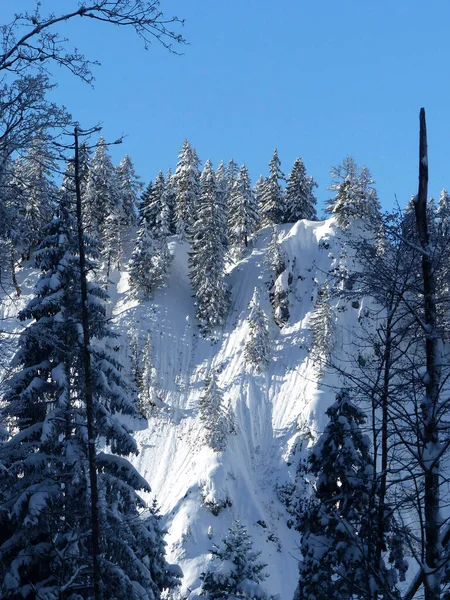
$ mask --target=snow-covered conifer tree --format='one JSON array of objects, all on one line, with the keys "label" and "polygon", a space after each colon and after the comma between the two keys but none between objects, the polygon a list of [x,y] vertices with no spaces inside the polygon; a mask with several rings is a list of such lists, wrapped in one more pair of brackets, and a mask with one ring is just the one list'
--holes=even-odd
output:
[{"label": "snow-covered conifer tree", "polygon": [[210,160],[205,163],[201,181],[201,193],[197,213],[197,217],[192,228],[192,251],[189,258],[191,284],[195,294],[197,309],[197,315],[202,333],[209,334],[213,328],[222,324],[228,305],[226,288],[224,282],[224,248],[222,243],[225,217],[224,206],[217,202],[215,174]]},{"label": "snow-covered conifer tree", "polygon": [[285,201],[283,188],[280,182],[285,180],[285,176],[282,172],[280,166],[281,164],[278,155],[277,149],[275,149],[271,160],[269,164],[269,168],[270,174],[264,181],[263,189],[260,208],[261,213],[262,225],[265,226],[269,224],[282,223],[284,212],[284,203]]},{"label": "snow-covered conifer tree", "polygon": [[200,176],[199,167],[200,161],[195,150],[191,145],[189,141],[185,140],[183,144],[176,170],[174,176],[176,187],[175,209],[176,225],[176,231],[184,240],[189,236],[196,217],[196,213],[200,190]]},{"label": "snow-covered conifer tree", "polygon": [[207,445],[217,452],[225,450],[227,442],[227,436],[231,434],[235,433],[233,413],[230,408],[225,407],[222,392],[218,386],[215,372],[213,370],[206,379],[203,393],[199,401],[199,413],[200,419],[206,431],[204,439]]},{"label": "snow-covered conifer tree", "polygon": [[147,210],[152,196],[153,185],[153,181],[150,181],[142,193],[139,200],[138,205],[138,219],[140,225],[144,218],[145,211]]},{"label": "snow-covered conifer tree", "polygon": [[137,212],[138,208],[139,195],[142,189],[142,185],[136,173],[130,157],[127,153],[116,168],[118,192],[120,198],[121,208],[121,222],[122,227],[129,227],[137,224],[138,216]]},{"label": "snow-covered conifer tree", "polygon": [[219,600],[250,599],[269,600],[269,597],[261,585],[269,575],[263,572],[267,565],[258,560],[261,553],[253,549],[253,541],[244,525],[236,519],[218,545],[214,544],[211,550],[213,558],[206,571],[202,573],[200,578],[202,582],[201,595],[209,600]]},{"label": "snow-covered conifer tree", "polygon": [[23,218],[22,206],[18,200],[20,193],[18,186],[18,182],[15,176],[15,166],[12,159],[5,160],[0,171],[0,267],[1,289],[6,291],[12,282],[18,297],[21,293],[21,289],[17,280],[16,273],[17,260],[16,255],[16,247],[20,249],[23,248],[21,235]]},{"label": "snow-covered conifer tree", "polygon": [[281,328],[288,322],[290,314],[289,311],[289,299],[288,295],[289,289],[289,276],[286,270],[286,263],[285,258],[282,253],[278,241],[277,227],[272,224],[272,233],[270,242],[268,248],[268,255],[266,260],[271,272],[272,278],[269,295],[273,311],[273,316],[277,325]]},{"label": "snow-covered conifer tree", "polygon": [[302,159],[298,157],[295,161],[287,182],[285,193],[285,211],[283,221],[292,223],[302,219],[312,220],[316,218],[316,209],[315,207],[317,200],[314,195],[314,188],[317,184],[312,177],[307,175],[305,167]]},{"label": "snow-covered conifer tree", "polygon": [[328,201],[327,212],[335,216],[340,227],[346,229],[354,220],[359,219],[371,228],[378,229],[380,221],[380,205],[370,172],[365,166],[360,170],[352,157],[347,157],[342,164],[332,168],[331,173],[333,180],[329,189],[336,191],[336,196]]},{"label": "snow-covered conifer tree", "polygon": [[239,167],[237,163],[236,163],[233,158],[229,160],[226,170],[227,186],[228,192],[230,195],[233,188],[239,173]]},{"label": "snow-covered conifer tree", "polygon": [[330,305],[330,297],[328,284],[324,284],[318,292],[313,314],[310,319],[312,332],[312,342],[310,354],[315,363],[322,366],[330,359],[334,344],[334,339],[335,319],[334,312]]},{"label": "snow-covered conifer tree", "polygon": [[[97,560],[100,586],[104,597],[157,600],[162,590],[176,585],[179,572],[165,562],[162,535],[155,513],[144,514],[145,504],[138,492],[151,490],[125,456],[137,453],[137,445],[123,416],[134,419],[138,418],[136,403],[122,374],[122,368],[109,346],[115,337],[108,324],[105,307],[106,294],[91,278],[87,287],[88,322],[91,344],[85,348],[82,328],[81,273],[77,224],[71,213],[70,198],[63,197],[57,216],[45,230],[45,237],[36,253],[37,266],[41,269],[35,296],[20,314],[22,320],[34,320],[21,334],[13,372],[8,383],[1,419],[8,424],[11,436],[0,448],[0,459],[7,468],[1,474],[2,505],[8,510],[8,521],[0,536],[1,568],[1,598],[87,598],[93,595],[93,526],[90,519],[92,498],[89,473],[87,415],[88,410],[84,363],[86,352],[90,355],[91,372],[92,412],[95,436],[95,466],[98,484],[97,508],[99,531]],[[86,266],[90,273],[94,272],[95,243],[85,234]]]},{"label": "snow-covered conifer tree", "polygon": [[271,231],[271,238],[268,247],[268,252],[266,260],[271,272],[274,279],[275,279],[284,271],[285,267],[285,259],[281,251],[280,246],[278,242],[278,234],[276,226],[272,226]]},{"label": "snow-covered conifer tree", "polygon": [[[361,431],[366,419],[363,412],[351,401],[347,390],[342,390],[336,397],[335,403],[326,411],[329,421],[313,448],[308,459],[308,470],[316,479],[314,495],[303,515],[300,526],[302,533],[299,586],[296,595],[296,600],[314,600],[325,598],[345,598],[364,599],[372,597],[378,581],[374,581],[368,558],[370,554],[372,519],[370,508],[371,481],[373,470],[369,438]],[[395,588],[393,594],[385,597],[395,598]]]},{"label": "snow-covered conifer tree", "polygon": [[171,235],[176,233],[175,209],[176,195],[176,187],[175,178],[172,174],[170,167],[167,172],[166,179],[166,201],[169,211],[169,234]]},{"label": "snow-covered conifer tree", "polygon": [[[113,238],[116,234],[116,231],[111,231],[111,227],[115,227],[115,222],[122,218],[119,192],[116,173],[104,138],[100,137],[96,145],[95,152],[90,166],[85,199],[87,211],[86,217],[87,231],[97,239],[99,239],[101,247],[105,246],[106,230],[108,229]],[[106,218],[109,217],[109,226]],[[114,222],[110,223],[113,218]]]},{"label": "snow-covered conifer tree", "polygon": [[216,171],[216,200],[219,206],[223,207],[222,213],[223,221],[224,219],[223,226],[222,241],[225,251],[228,246],[229,240],[228,241],[227,217],[229,206],[230,193],[229,182],[227,175],[227,170],[222,159]]},{"label": "snow-covered conifer tree", "polygon": [[255,196],[252,190],[248,171],[246,166],[242,165],[231,192],[229,204],[229,213],[228,226],[230,243],[237,253],[241,253],[248,244],[249,240],[256,230],[259,222],[259,216]]},{"label": "snow-covered conifer tree", "polygon": [[262,206],[262,202],[264,191],[265,180],[263,176],[264,175],[260,175],[256,182],[254,186],[253,191],[255,197],[255,201],[259,214],[259,220],[261,223]]},{"label": "snow-covered conifer tree", "polygon": [[267,318],[259,303],[259,296],[258,289],[255,288],[252,299],[249,305],[250,311],[248,322],[250,330],[249,337],[244,350],[244,355],[247,363],[257,368],[257,370],[262,370],[269,364],[271,355],[268,322]]},{"label": "snow-covered conifer tree", "polygon": [[129,265],[129,269],[130,283],[136,294],[140,295],[144,299],[148,299],[152,297],[156,289],[164,283],[168,269],[172,259],[167,243],[167,231],[160,228],[160,233],[151,229],[144,218],[138,230],[136,242]]},{"label": "snow-covered conifer tree", "polygon": [[15,179],[16,203],[18,207],[17,211],[21,220],[17,223],[18,229],[16,233],[18,247],[28,259],[31,251],[42,238],[42,229],[49,221],[55,209],[58,191],[53,179],[54,174],[57,169],[57,164],[49,145],[43,134],[39,134],[34,137],[31,146],[23,158],[18,158],[15,163]]},{"label": "snow-covered conifer tree", "polygon": [[148,188],[148,194],[145,207],[143,209],[143,215],[147,223],[148,228],[156,237],[167,236],[169,232],[170,224],[170,206],[168,205],[166,193],[166,182],[162,172],[160,170],[151,187]]},{"label": "snow-covered conifer tree", "polygon": [[444,236],[448,236],[450,231],[450,195],[445,188],[443,189],[440,194],[438,202],[437,214],[438,224],[438,228],[440,235]]}]

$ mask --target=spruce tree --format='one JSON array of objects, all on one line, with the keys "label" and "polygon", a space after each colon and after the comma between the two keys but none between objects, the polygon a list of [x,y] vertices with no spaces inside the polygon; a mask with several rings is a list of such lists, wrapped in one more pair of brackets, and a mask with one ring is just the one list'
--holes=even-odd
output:
[{"label": "spruce tree", "polygon": [[151,229],[144,218],[138,230],[136,244],[130,260],[129,269],[130,284],[135,293],[145,299],[151,299],[154,293],[165,281],[166,277],[172,258],[167,243],[167,234],[160,227],[159,232]]},{"label": "spruce tree", "polygon": [[[151,512],[144,516],[145,504],[138,491],[150,491],[149,485],[128,462],[126,456],[137,453],[137,446],[123,417],[138,418],[136,404],[122,373],[122,367],[113,355],[110,344],[115,338],[106,318],[105,301],[108,295],[91,279],[88,283],[88,322],[91,344],[85,349],[80,324],[82,316],[80,258],[76,224],[70,209],[70,197],[61,201],[57,216],[45,230],[46,236],[36,253],[36,262],[41,272],[36,288],[36,295],[19,315],[22,320],[34,319],[21,335],[14,363],[15,371],[7,383],[2,417],[9,427],[11,438],[0,447],[1,460],[8,469],[1,472],[1,504],[8,509],[8,520],[0,536],[2,598],[89,598],[93,592],[91,507],[91,492],[88,473],[87,397],[83,363],[85,353],[89,351],[92,368],[92,388],[95,446],[95,462],[98,480],[99,552],[97,556],[100,573],[100,586],[104,598],[159,599],[162,590],[176,585],[179,572],[166,563],[163,552],[155,555],[155,546],[161,550],[164,546],[157,516]],[[92,239],[85,235],[84,242],[88,271],[95,272],[96,247]]]},{"label": "spruce tree", "polygon": [[206,431],[204,439],[207,445],[217,452],[225,450],[227,442],[227,436],[231,434],[235,433],[234,424],[234,418],[230,407],[226,408],[224,404],[222,392],[218,386],[215,372],[213,370],[206,379],[203,393],[199,401],[199,413],[200,419]]},{"label": "spruce tree", "polygon": [[331,174],[333,179],[332,184],[328,189],[336,191],[336,196],[328,201],[326,212],[335,216],[338,224],[343,229],[348,228],[351,223],[357,219],[361,220],[372,229],[378,229],[380,222],[380,205],[370,172],[365,166],[360,170],[352,157],[347,157],[342,164],[331,168]]},{"label": "spruce tree", "polygon": [[450,230],[450,195],[445,188],[443,189],[440,194],[438,202],[437,214],[439,234],[443,237],[448,237]]},{"label": "spruce tree", "polygon": [[230,195],[238,176],[240,170],[238,165],[233,158],[230,159],[226,168],[226,172],[227,184],[228,194]]},{"label": "spruce tree", "polygon": [[228,304],[226,288],[224,282],[224,261],[223,232],[225,217],[224,206],[217,201],[215,174],[211,163],[208,159],[205,164],[201,181],[201,193],[198,205],[197,216],[192,229],[192,251],[189,257],[189,263],[191,284],[194,291],[197,310],[196,314],[200,324],[200,329],[204,335],[210,334],[213,328],[222,324],[224,319]]},{"label": "spruce tree", "polygon": [[248,171],[246,166],[242,165],[231,192],[229,204],[229,219],[228,226],[230,243],[239,255],[248,245],[249,240],[256,230],[259,223],[259,216],[255,196],[252,190]]},{"label": "spruce tree", "polygon": [[130,157],[127,153],[116,169],[118,191],[121,207],[121,227],[128,227],[136,225],[138,218],[138,207],[139,195],[142,189],[142,185],[136,173]]},{"label": "spruce tree", "polygon": [[105,233],[108,227],[107,220],[108,215],[111,218],[113,214],[117,220],[122,218],[117,177],[107,145],[104,138],[100,137],[97,143],[89,172],[86,193],[86,215],[87,231],[97,239],[99,240],[101,246],[105,246]]},{"label": "spruce tree", "polygon": [[16,237],[18,246],[26,258],[30,257],[31,252],[41,239],[43,227],[48,223],[52,216],[56,206],[58,191],[53,180],[54,174],[57,170],[57,164],[48,142],[43,134],[37,134],[34,138],[30,147],[23,158],[18,158],[15,164],[15,181],[14,185],[16,194],[15,202],[18,207],[16,211],[21,218],[17,223]]},{"label": "spruce tree", "polygon": [[183,144],[176,170],[174,176],[176,187],[175,209],[176,227],[176,231],[183,239],[187,239],[191,232],[195,220],[200,191],[200,176],[199,167],[200,161],[195,150],[191,145],[189,141],[185,140]]},{"label": "spruce tree", "polygon": [[262,207],[262,203],[264,191],[265,181],[263,175],[260,175],[255,184],[253,190],[256,205],[258,210],[260,221],[261,222]]},{"label": "spruce tree", "polygon": [[[145,213],[151,201],[153,186],[153,181],[150,181],[142,193],[138,203],[138,217],[139,225],[141,225],[144,218]],[[150,215],[150,221],[152,220]]]},{"label": "spruce tree", "polygon": [[336,397],[336,401],[326,412],[329,422],[311,451],[308,461],[308,470],[316,479],[314,495],[304,513],[301,524],[302,537],[299,585],[296,595],[296,600],[316,600],[324,598],[347,599],[362,599],[371,598],[372,572],[367,561],[370,551],[372,516],[369,511],[373,467],[368,440],[361,429],[366,419],[364,413],[350,400],[348,391],[342,390]]},{"label": "spruce tree", "polygon": [[266,261],[270,269],[272,277],[269,296],[273,311],[273,317],[276,324],[281,328],[288,322],[290,316],[289,309],[289,279],[286,270],[286,263],[285,258],[280,248],[278,241],[278,235],[276,226],[272,224],[272,233],[270,242],[268,246],[268,253]]},{"label": "spruce tree", "polygon": [[285,194],[285,209],[283,221],[292,223],[302,219],[312,220],[317,218],[315,206],[317,201],[314,195],[314,188],[317,184],[312,177],[307,175],[302,159],[298,157],[295,161],[287,182]]},{"label": "spruce tree", "polygon": [[163,235],[167,236],[169,231],[170,223],[170,209],[167,203],[166,190],[166,183],[162,171],[159,172],[152,185],[147,188],[145,198],[146,205],[142,207],[142,213],[148,228],[157,238]]},{"label": "spruce tree", "polygon": [[232,600],[236,598],[245,599],[256,598],[262,600],[269,600],[269,597],[260,584],[269,576],[263,571],[267,565],[258,560],[261,553],[253,550],[253,542],[244,525],[237,519],[229,529],[227,535],[223,537],[219,545],[214,544],[211,550],[213,560],[208,567],[208,570],[202,573],[200,578],[202,582],[201,595],[209,600]]},{"label": "spruce tree", "polygon": [[270,342],[267,318],[259,303],[259,294],[257,288],[255,288],[252,299],[249,305],[250,311],[248,322],[250,330],[249,337],[244,350],[244,354],[247,364],[255,366],[258,371],[262,370],[269,364],[271,352],[270,349]]},{"label": "spruce tree", "polygon": [[167,172],[166,179],[166,201],[169,211],[169,234],[172,235],[176,233],[175,209],[176,195],[176,188],[175,177],[172,175],[170,167]]},{"label": "spruce tree", "polygon": [[22,235],[23,212],[20,211],[22,207],[18,201],[18,197],[20,193],[17,187],[17,180],[15,176],[15,166],[13,161],[10,159],[5,161],[0,172],[0,267],[1,289],[8,290],[12,282],[15,289],[16,295],[20,297],[21,291],[16,275],[16,268],[18,261],[16,255],[16,249],[23,250]]},{"label": "spruce tree", "polygon": [[269,164],[270,175],[265,179],[262,193],[260,210],[261,212],[262,225],[264,226],[283,222],[283,216],[285,211],[284,206],[285,201],[283,188],[280,182],[286,179],[280,168],[281,163],[278,157],[277,149],[275,149],[271,160]]},{"label": "spruce tree", "polygon": [[222,215],[223,217],[223,222],[222,243],[225,251],[227,249],[229,241],[228,239],[227,220],[227,216],[229,208],[230,191],[229,186],[229,181],[227,175],[227,171],[223,159],[216,171],[216,200],[219,206],[223,207]]},{"label": "spruce tree", "polygon": [[334,344],[335,316],[333,310],[330,305],[330,296],[328,283],[326,283],[319,289],[313,313],[310,320],[312,332],[312,342],[310,354],[315,363],[322,368],[330,359]]}]

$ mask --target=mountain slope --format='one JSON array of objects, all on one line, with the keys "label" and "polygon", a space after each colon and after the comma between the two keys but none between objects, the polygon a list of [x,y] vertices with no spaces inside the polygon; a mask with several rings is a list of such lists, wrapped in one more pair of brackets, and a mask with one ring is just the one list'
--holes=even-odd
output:
[{"label": "mountain slope", "polygon": [[[148,480],[159,503],[168,531],[168,560],[180,564],[184,572],[182,596],[194,595],[200,584],[199,576],[211,558],[209,551],[213,542],[218,543],[234,519],[239,519],[246,525],[267,567],[266,591],[284,598],[291,598],[298,582],[299,534],[294,530],[280,492],[295,481],[297,465],[309,440],[323,429],[325,410],[334,398],[334,388],[340,384],[334,375],[320,373],[320,365],[314,363],[309,351],[312,344],[311,319],[319,291],[342,260],[340,235],[334,219],[319,222],[301,221],[293,225],[277,226],[278,241],[285,266],[274,287],[288,298],[289,318],[281,330],[275,322],[269,294],[274,279],[267,261],[272,231],[268,227],[260,231],[254,246],[243,258],[230,266],[226,278],[230,293],[230,306],[226,322],[213,341],[200,337],[195,316],[195,306],[188,274],[188,244],[172,237],[169,248],[174,256],[166,286],[158,290],[151,301],[139,303],[130,292],[125,260],[122,272],[114,272],[109,285],[111,318],[120,336],[116,344],[117,356],[133,376],[132,347],[150,352],[153,406],[147,410],[148,427],[136,433],[141,453],[133,460],[141,474]],[[230,403],[235,416],[236,434],[228,436],[227,450],[218,454],[204,443],[204,428],[198,416],[198,406],[206,376],[212,368],[215,372],[226,403]],[[249,333],[248,306],[256,287],[259,291],[260,304],[268,319],[272,354],[269,366],[260,372],[245,364],[244,349]],[[361,309],[342,306],[336,298],[330,304],[337,350],[350,345]],[[1,307],[8,329],[18,331],[23,326],[13,318],[32,296],[37,274],[34,269],[24,269],[19,275],[23,293],[18,301],[4,295]],[[131,234],[127,256],[134,240]]]},{"label": "mountain slope", "polygon": [[[111,288],[114,321],[125,339],[132,330],[138,331],[141,346],[149,333],[151,342],[151,360],[159,405],[149,412],[148,429],[137,433],[141,449],[135,465],[149,481],[166,517],[169,559],[180,564],[185,574],[183,586],[185,592],[198,588],[200,574],[207,564],[211,544],[220,540],[233,520],[238,518],[247,525],[270,575],[266,584],[268,592],[287,598],[292,596],[297,582],[298,534],[287,526],[289,517],[277,494],[277,488],[294,479],[296,461],[290,456],[299,439],[299,428],[316,431],[321,429],[324,411],[335,395],[327,386],[336,383],[328,378],[323,388],[318,383],[318,369],[308,355],[311,344],[310,318],[320,286],[339,257],[340,250],[333,220],[321,222],[300,221],[294,225],[279,226],[278,234],[281,251],[285,258],[286,270],[280,279],[288,294],[290,318],[282,330],[274,323],[269,296],[271,274],[266,261],[271,232],[269,227],[261,231],[253,251],[230,268],[226,279],[231,292],[230,309],[226,322],[216,341],[204,340],[199,335],[195,318],[195,308],[187,271],[187,245],[174,240],[171,244],[174,259],[166,287],[159,290],[152,301],[140,304],[130,296],[127,272],[121,274],[116,287]],[[198,416],[198,401],[210,368],[217,370],[219,386],[235,412],[237,434],[229,436],[227,451],[216,454],[202,442],[204,432]],[[269,319],[273,358],[266,371],[259,373],[245,365],[244,348],[248,333],[248,306],[255,287],[259,288],[261,305]],[[121,359],[127,361],[126,344],[122,344]],[[339,336],[345,325],[338,323],[336,327]]]}]

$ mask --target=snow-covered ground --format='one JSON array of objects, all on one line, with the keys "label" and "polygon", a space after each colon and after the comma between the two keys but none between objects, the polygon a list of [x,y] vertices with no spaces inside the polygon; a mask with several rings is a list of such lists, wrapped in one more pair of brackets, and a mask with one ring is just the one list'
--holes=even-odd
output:
[{"label": "snow-covered ground", "polygon": [[[284,598],[292,597],[297,581],[299,533],[286,525],[290,517],[277,495],[277,487],[290,481],[295,475],[296,460],[291,463],[291,451],[303,429],[321,430],[325,410],[334,397],[333,391],[318,381],[318,368],[308,356],[311,340],[309,321],[319,289],[331,267],[340,258],[333,220],[320,222],[305,221],[279,227],[279,241],[291,282],[288,287],[290,320],[281,330],[274,322],[269,298],[270,270],[266,260],[271,233],[270,227],[261,231],[253,249],[228,270],[227,283],[231,292],[231,303],[226,323],[214,342],[202,339],[197,329],[194,301],[188,278],[187,259],[188,245],[174,240],[171,244],[174,259],[166,287],[159,290],[152,302],[139,304],[130,296],[127,272],[122,273],[115,289],[111,289],[114,321],[125,338],[131,330],[138,330],[142,342],[150,333],[152,362],[157,393],[164,406],[151,411],[147,429],[138,433],[141,450],[135,466],[148,479],[159,502],[169,530],[168,547],[170,561],[179,563],[184,571],[183,591],[195,590],[199,584],[199,576],[208,562],[211,544],[220,540],[233,520],[239,518],[247,527],[268,566],[267,590]],[[230,402],[235,413],[237,435],[229,437],[227,451],[217,454],[204,444],[202,426],[198,418],[198,403],[207,373],[215,368],[226,403]],[[248,336],[248,306],[256,286],[262,307],[269,319],[273,361],[262,374],[246,367],[243,349]]]},{"label": "snow-covered ground", "polygon": [[[270,270],[267,259],[271,228],[263,229],[247,255],[229,268],[226,279],[231,293],[230,309],[224,326],[214,341],[202,339],[198,330],[187,264],[189,246],[173,238],[170,245],[174,258],[166,286],[157,291],[152,301],[140,303],[130,294],[127,271],[114,273],[109,288],[113,321],[122,338],[118,351],[123,362],[130,365],[130,339],[144,347],[149,335],[157,406],[149,412],[148,428],[137,433],[141,453],[134,461],[141,474],[148,480],[159,503],[168,529],[168,560],[180,564],[184,574],[182,593],[194,592],[199,585],[199,576],[210,559],[209,548],[224,535],[234,519],[240,519],[247,527],[270,575],[265,585],[268,591],[283,598],[291,598],[297,583],[299,534],[287,525],[290,517],[276,491],[294,479],[298,459],[294,455],[306,431],[316,435],[323,427],[325,410],[334,398],[332,386],[338,383],[333,375],[319,376],[319,366],[310,358],[311,336],[310,321],[318,291],[340,259],[340,243],[334,221],[302,222],[277,227],[281,250],[285,257],[286,271],[280,281],[288,293],[290,318],[282,330],[274,322],[269,298]],[[227,450],[218,454],[203,443],[204,432],[198,416],[198,403],[207,374],[212,368],[216,370],[218,383],[235,414],[237,435],[229,435]],[[249,334],[248,307],[255,288],[259,289],[260,303],[269,320],[272,356],[269,367],[260,373],[244,364],[244,347]],[[358,309],[336,311],[335,340],[337,354],[351,342],[352,328],[357,323]],[[4,298],[1,315],[10,329],[21,327],[10,319],[31,295],[36,273],[21,272],[23,292],[18,303]]]}]

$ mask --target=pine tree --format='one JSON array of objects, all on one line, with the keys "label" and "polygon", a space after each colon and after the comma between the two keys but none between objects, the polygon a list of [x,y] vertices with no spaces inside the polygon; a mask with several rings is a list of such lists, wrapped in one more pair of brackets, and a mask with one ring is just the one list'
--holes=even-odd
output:
[{"label": "pine tree", "polygon": [[277,325],[281,328],[288,322],[290,316],[289,309],[289,299],[288,295],[289,289],[289,278],[286,269],[286,263],[285,259],[279,247],[277,230],[276,226],[272,224],[272,233],[270,242],[268,246],[268,250],[267,263],[271,271],[272,279],[270,286],[270,291],[269,296],[273,311],[273,317]]},{"label": "pine tree", "polygon": [[350,399],[347,391],[343,390],[337,395],[335,403],[326,411],[329,422],[313,448],[308,459],[308,471],[316,477],[315,493],[303,516],[301,527],[302,533],[299,587],[296,594],[296,600],[316,600],[324,598],[346,599],[373,598],[371,589],[372,581],[371,571],[366,559],[370,552],[371,516],[368,509],[370,505],[371,479],[373,468],[368,438],[360,431],[366,420],[364,414]]},{"label": "pine tree", "polygon": [[[137,453],[137,446],[121,415],[137,418],[136,406],[122,373],[122,368],[109,349],[109,341],[116,337],[109,328],[105,307],[106,293],[90,279],[88,286],[89,327],[91,343],[88,349],[83,347],[83,337],[80,326],[82,312],[79,247],[75,221],[70,212],[70,201],[65,197],[61,202],[57,216],[45,230],[46,236],[36,252],[36,261],[41,273],[36,288],[36,295],[19,315],[22,320],[34,319],[19,337],[19,349],[14,360],[15,372],[8,381],[2,417],[9,426],[11,438],[0,447],[1,458],[8,470],[1,472],[1,504],[8,509],[8,521],[0,536],[2,558],[0,570],[2,598],[86,598],[92,595],[92,559],[90,509],[91,495],[88,472],[88,449],[86,392],[83,364],[84,353],[89,351],[92,365],[93,409],[97,447],[95,461],[98,476],[100,540],[100,582],[104,597],[157,600],[163,589],[175,586],[179,572],[166,563],[164,553],[155,555],[155,546],[163,550],[164,544],[157,516],[151,512],[143,519],[144,502],[138,494],[139,490],[150,491],[149,486],[126,459],[127,455]],[[92,274],[94,269],[95,243],[85,235],[87,267]]]},{"label": "pine tree", "polygon": [[91,162],[91,166],[87,183],[86,196],[86,202],[87,212],[86,217],[87,231],[97,239],[99,239],[101,247],[105,247],[105,233],[108,228],[107,217],[109,216],[111,221],[112,215],[117,220],[122,218],[119,192],[116,173],[104,138],[100,137],[96,145],[95,152]]},{"label": "pine tree", "polygon": [[13,160],[9,159],[4,161],[0,174],[0,271],[1,289],[8,290],[12,282],[17,296],[21,295],[21,289],[17,280],[16,273],[17,260],[16,255],[16,247],[21,248],[21,233],[23,218],[23,213],[21,213],[21,205],[17,200],[20,193],[17,187],[17,181],[15,177],[15,166]]},{"label": "pine tree", "polygon": [[189,141],[185,140],[183,144],[176,170],[174,176],[176,187],[175,212],[176,220],[176,231],[184,240],[189,236],[196,217],[196,213],[200,190],[200,176],[199,167],[200,161],[195,150],[191,145]]},{"label": "pine tree", "polygon": [[200,419],[206,431],[205,436],[205,443],[217,452],[224,451],[226,447],[228,435],[235,433],[234,424],[234,418],[230,408],[225,408],[222,393],[218,386],[215,372],[213,370],[206,379],[203,393],[199,401],[199,411]]},{"label": "pine tree", "polygon": [[259,216],[255,196],[252,190],[248,171],[245,165],[242,165],[231,192],[229,207],[229,220],[228,224],[230,244],[234,247],[237,252],[241,253],[248,244],[249,240],[256,230],[259,223]]},{"label": "pine tree", "polygon": [[217,202],[215,173],[209,160],[205,164],[202,175],[201,192],[197,213],[197,218],[192,229],[192,251],[189,258],[191,284],[195,294],[197,309],[197,317],[200,323],[200,329],[204,335],[210,334],[213,328],[222,324],[228,304],[226,290],[223,278],[224,264],[224,248],[222,242],[224,222],[224,207]]},{"label": "pine tree", "polygon": [[167,243],[167,235],[163,230],[159,229],[160,233],[151,230],[144,218],[138,230],[136,244],[130,260],[129,269],[130,283],[136,294],[142,296],[143,299],[150,299],[158,287],[164,283],[172,258]]},{"label": "pine tree", "polygon": [[[147,210],[151,200],[153,187],[153,181],[150,181],[145,189],[141,195],[140,199],[138,203],[138,219],[140,226],[144,218],[145,211]],[[150,215],[149,219],[152,220]]]},{"label": "pine tree", "polygon": [[166,202],[168,207],[169,213],[169,234],[172,235],[176,233],[175,209],[176,195],[176,188],[175,177],[172,175],[170,167],[167,172],[166,179]]},{"label": "pine tree", "polygon": [[229,184],[229,180],[227,174],[227,170],[225,167],[223,159],[216,171],[216,200],[219,206],[223,207],[222,215],[223,221],[222,243],[225,251],[227,249],[229,241],[228,239],[227,222],[227,217],[229,206],[230,193]]},{"label": "pine tree", "polygon": [[259,296],[257,288],[255,288],[252,299],[249,305],[250,311],[248,322],[250,330],[249,338],[245,346],[244,355],[247,363],[254,366],[259,370],[263,370],[269,364],[271,352],[270,349],[270,342],[267,318],[259,303]]},{"label": "pine tree", "polygon": [[286,179],[280,168],[281,163],[278,157],[277,149],[275,149],[271,160],[269,164],[269,169],[270,173],[268,177],[264,182],[260,209],[261,213],[262,225],[281,223],[285,212],[284,205],[285,200],[284,195],[284,191],[280,182]]},{"label": "pine tree", "polygon": [[301,158],[297,158],[294,163],[293,167],[288,179],[286,189],[284,221],[292,223],[302,219],[314,220],[317,216],[315,207],[317,200],[314,195],[313,191],[317,184],[311,176],[307,176],[305,167]]},{"label": "pine tree", "polygon": [[238,164],[233,160],[235,159],[230,159],[227,166],[226,171],[227,184],[228,194],[230,195],[238,176],[240,170]]},{"label": "pine tree", "polygon": [[120,198],[121,210],[121,227],[129,227],[137,224],[138,216],[137,214],[139,195],[142,189],[142,185],[136,173],[130,157],[127,153],[116,169],[118,192]]},{"label": "pine tree", "polygon": [[148,230],[157,237],[166,236],[169,234],[170,222],[170,206],[168,205],[166,193],[166,183],[162,171],[159,172],[152,185],[148,187],[146,191],[145,206],[143,204],[142,212],[147,224]]},{"label": "pine tree", "polygon": [[334,337],[335,321],[334,312],[330,305],[330,298],[328,284],[325,284],[319,289],[313,315],[311,316],[312,342],[310,354],[315,363],[322,369],[324,364],[330,359],[334,344]]},{"label": "pine tree", "polygon": [[232,600],[236,598],[248,599],[255,598],[262,600],[269,600],[269,597],[260,584],[269,576],[263,572],[267,565],[259,561],[260,552],[253,550],[253,542],[244,525],[237,519],[229,529],[227,535],[222,538],[220,545],[214,544],[211,550],[213,560],[207,571],[202,573],[200,577],[202,582],[201,595],[209,600]]},{"label": "pine tree", "polygon": [[380,205],[370,172],[365,166],[360,170],[352,157],[347,157],[342,164],[331,168],[333,182],[329,189],[337,192],[335,197],[329,200],[326,211],[330,214],[335,215],[338,225],[345,230],[354,220],[359,219],[372,228],[377,229],[380,222]]},{"label": "pine tree", "polygon": [[439,234],[443,237],[448,237],[450,230],[450,195],[446,189],[442,189],[438,202],[437,214]]},{"label": "pine tree", "polygon": [[262,207],[262,203],[264,191],[265,181],[263,175],[260,175],[255,184],[253,190],[256,205],[258,210],[259,216],[261,222]]},{"label": "pine tree", "polygon": [[43,227],[48,223],[55,209],[58,192],[53,180],[53,176],[57,169],[56,160],[52,154],[48,141],[43,134],[37,134],[33,140],[31,146],[23,158],[18,158],[15,164],[15,191],[16,195],[15,202],[20,206],[16,211],[20,217],[16,234],[18,245],[25,257],[29,258],[31,252],[41,239]]},{"label": "pine tree", "polygon": [[271,231],[271,238],[268,247],[268,252],[266,261],[271,273],[274,280],[285,270],[285,259],[281,251],[280,246],[278,242],[278,234],[276,226],[272,226]]}]

